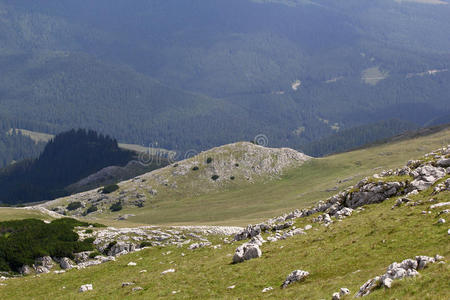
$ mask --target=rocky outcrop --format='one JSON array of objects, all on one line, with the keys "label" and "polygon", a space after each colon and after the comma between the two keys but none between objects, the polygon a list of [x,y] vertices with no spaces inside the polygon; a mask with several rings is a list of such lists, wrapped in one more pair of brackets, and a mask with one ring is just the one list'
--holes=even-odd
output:
[{"label": "rocky outcrop", "polygon": [[425,165],[415,169],[411,174],[415,179],[411,182],[411,188],[421,191],[427,189],[433,185],[436,181],[446,176],[446,170],[440,167],[435,167],[431,165]]},{"label": "rocky outcrop", "polygon": [[259,247],[256,243],[245,243],[237,248],[233,257],[233,263],[240,263],[245,261],[248,260],[261,257],[262,253],[262,252]]},{"label": "rocky outcrop", "polygon": [[53,268],[54,264],[54,263],[51,257],[49,256],[45,256],[43,257],[37,258],[35,261],[35,266],[41,266],[49,270]]},{"label": "rocky outcrop", "polygon": [[59,262],[61,269],[65,270],[69,270],[73,268],[75,266],[71,263],[73,262],[68,258],[65,257],[65,258],[60,259],[60,262]]},{"label": "rocky outcrop", "polygon": [[281,288],[285,288],[289,286],[291,284],[296,282],[300,282],[310,275],[309,272],[301,270],[296,270],[289,274],[288,276],[281,286]]},{"label": "rocky outcrop", "polygon": [[439,184],[435,187],[433,191],[433,195],[439,194],[440,193],[444,191],[450,191],[450,178],[446,180],[446,181]]},{"label": "rocky outcrop", "polygon": [[22,266],[19,270],[19,273],[23,275],[29,275],[33,273],[34,272],[33,268],[29,267],[31,266],[26,265]]},{"label": "rocky outcrop", "polygon": [[399,263],[395,262],[390,265],[387,269],[386,273],[380,276],[376,276],[376,277],[369,280],[363,285],[355,296],[356,297],[361,297],[369,295],[374,290],[382,287],[391,288],[392,282],[395,280],[401,279],[407,277],[414,277],[419,275],[418,270],[422,270],[430,264],[443,259],[443,256],[436,255],[435,257],[421,256],[417,256],[413,259],[407,259]]},{"label": "rocky outcrop", "polygon": [[134,245],[133,243],[119,242],[118,242],[114,245],[113,245],[107,253],[108,256],[116,256],[126,254],[130,252],[132,252],[136,249],[136,245]]}]

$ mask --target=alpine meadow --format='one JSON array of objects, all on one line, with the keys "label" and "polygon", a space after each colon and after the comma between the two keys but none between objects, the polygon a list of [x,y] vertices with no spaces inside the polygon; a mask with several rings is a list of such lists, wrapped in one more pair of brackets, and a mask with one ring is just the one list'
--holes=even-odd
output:
[{"label": "alpine meadow", "polygon": [[0,299],[309,299],[365,299],[450,300],[450,33],[450,0],[11,0],[0,1]]}]

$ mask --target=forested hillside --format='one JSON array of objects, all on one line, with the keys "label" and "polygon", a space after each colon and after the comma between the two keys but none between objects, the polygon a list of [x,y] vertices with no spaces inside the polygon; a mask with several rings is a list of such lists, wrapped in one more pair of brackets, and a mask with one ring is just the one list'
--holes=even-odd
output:
[{"label": "forested hillside", "polygon": [[[388,0],[351,0],[343,1],[321,0],[191,0],[181,1],[69,0],[32,2],[24,0],[0,0],[0,67],[2,71],[0,86],[0,114],[27,125],[19,128],[52,133],[82,126],[115,136],[119,141],[147,145],[157,143],[161,147],[174,150],[203,149],[240,140],[250,140],[259,134],[268,135],[269,145],[316,149],[311,154],[321,154],[340,149],[322,142],[346,129],[343,134],[365,131],[347,145],[358,145],[398,131],[399,125],[386,121],[396,119],[412,128],[446,122],[450,113],[450,17],[450,5]],[[378,129],[383,121],[383,135]]]},{"label": "forested hillside", "polygon": [[0,119],[0,168],[4,167],[14,162],[27,158],[32,158],[36,157],[40,154],[44,147],[46,143],[37,143],[28,137],[23,135],[19,132],[13,131],[10,129],[13,127],[11,122],[4,120]]},{"label": "forested hillside", "polygon": [[0,170],[0,203],[14,204],[47,200],[67,194],[65,187],[105,167],[113,165],[124,166],[135,156],[133,152],[120,149],[115,140],[107,136],[99,135],[95,131],[77,130],[72,130],[58,135],[46,145],[42,154],[36,159],[25,160]]}]

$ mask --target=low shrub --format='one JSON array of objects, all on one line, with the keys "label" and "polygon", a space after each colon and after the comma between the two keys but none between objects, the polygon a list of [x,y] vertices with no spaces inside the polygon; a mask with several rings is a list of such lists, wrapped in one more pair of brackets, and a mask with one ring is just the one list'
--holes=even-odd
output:
[{"label": "low shrub", "polygon": [[214,175],[210,178],[214,181],[215,181],[219,179],[219,175]]},{"label": "low shrub", "polygon": [[68,204],[67,209],[67,210],[72,211],[73,211],[81,207],[82,207],[82,206],[81,202],[77,202],[79,201],[75,202],[72,202]]},{"label": "low shrub", "polygon": [[90,224],[73,219],[66,218],[55,220],[48,224],[41,220],[33,219],[0,222],[0,271],[17,271],[24,265],[32,265],[36,258],[44,256],[73,258],[74,253],[86,251],[91,251],[95,248],[92,243],[94,239],[87,239],[83,241],[79,241],[79,237],[73,228],[77,226],[87,226]]},{"label": "low shrub", "polygon": [[208,164],[212,163],[213,159],[210,157],[208,157],[206,161],[207,165]]},{"label": "low shrub", "polygon": [[104,187],[103,186],[102,193],[105,194],[109,194],[114,192],[118,190],[119,188],[120,187],[116,184],[110,184],[112,185],[108,185]]},{"label": "low shrub", "polygon": [[152,245],[152,243],[148,241],[145,241],[140,244],[140,248],[147,247],[151,247]]},{"label": "low shrub", "polygon": [[89,214],[97,211],[98,210],[97,206],[93,205],[94,206],[90,206],[85,212],[84,215],[88,215]]},{"label": "low shrub", "polygon": [[118,202],[117,202],[113,204],[110,206],[110,210],[113,212],[116,212],[122,210],[123,206],[122,208],[122,205],[120,201]]},{"label": "low shrub", "polygon": [[198,171],[199,169],[199,167],[197,166],[195,166],[191,169],[194,171]]},{"label": "low shrub", "polygon": [[101,255],[101,253],[97,251],[95,251],[89,254],[89,258],[93,259],[97,256]]}]

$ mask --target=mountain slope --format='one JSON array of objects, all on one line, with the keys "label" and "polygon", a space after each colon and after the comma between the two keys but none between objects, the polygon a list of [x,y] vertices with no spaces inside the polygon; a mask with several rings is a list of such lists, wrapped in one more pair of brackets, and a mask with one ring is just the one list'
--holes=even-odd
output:
[{"label": "mountain slope", "polygon": [[[0,37],[2,44],[0,51],[0,66],[4,72],[4,78],[0,84],[0,106],[2,113],[26,125],[19,128],[54,133],[82,125],[114,136],[125,142],[148,145],[157,143],[163,148],[184,151],[191,149],[202,150],[240,140],[250,140],[262,133],[269,137],[270,146],[300,149],[309,143],[343,130],[393,119],[414,123],[417,127],[444,121],[450,110],[448,98],[450,75],[448,34],[450,5],[432,5],[390,0],[337,2],[329,0],[299,1],[251,1],[247,0],[175,1],[134,1],[132,6],[125,0],[109,1],[64,0],[57,3],[1,0]],[[372,141],[378,136],[366,136]]]},{"label": "mountain slope", "polygon": [[[376,170],[401,166],[406,161],[427,152],[450,143],[450,130],[447,128],[432,134],[375,146],[369,148],[307,161],[299,167],[289,168],[269,182],[264,175],[260,181],[257,176],[252,184],[243,178],[242,162],[237,168],[233,163],[233,157],[214,154],[215,150],[211,150],[210,154],[192,158],[186,162],[186,166],[174,164],[164,169],[142,176],[138,179],[120,184],[122,188],[110,197],[108,201],[118,198],[137,203],[144,203],[144,207],[126,206],[120,212],[109,212],[108,204],[105,211],[89,215],[91,220],[120,226],[122,221],[115,221],[120,216],[130,214],[125,224],[186,224],[245,225],[251,222],[258,222],[263,218],[286,212],[287,210],[305,207],[328,197],[337,191],[357,182],[363,177],[372,175]],[[220,177],[216,183],[211,179],[214,162],[209,165],[205,162],[209,156],[214,159],[217,157],[237,173],[235,180],[229,179],[230,174],[224,171],[225,176]],[[57,206],[66,207],[71,199],[61,199],[54,202],[49,202],[43,205],[51,209]],[[93,196],[74,195],[71,201],[85,201],[89,198],[96,199],[99,195],[92,191]],[[198,158],[199,171],[193,171],[194,162]]]},{"label": "mountain slope", "polygon": [[[386,273],[393,279],[388,287],[383,287],[381,282],[373,287],[364,299],[448,299],[448,290],[450,250],[448,246],[448,209],[450,197],[450,174],[441,167],[449,164],[450,146],[438,149],[424,156],[411,154],[417,146],[432,147],[449,139],[449,132],[442,135],[429,136],[375,149],[403,151],[408,146],[408,155],[415,160],[406,165],[391,161],[388,167],[394,170],[382,172],[360,181],[356,186],[336,194],[325,202],[316,202],[314,206],[279,216],[242,230],[246,234],[226,235],[226,229],[210,227],[184,227],[98,228],[77,227],[78,234],[84,239],[95,239],[99,245],[112,240],[117,241],[108,250],[111,255],[114,246],[134,244],[148,239],[146,248],[127,254],[120,254],[112,261],[85,268],[66,270],[62,273],[55,267],[56,273],[33,276],[4,279],[0,294],[4,298],[32,297],[38,299],[90,298],[139,299],[177,297],[182,298],[278,298],[326,299],[342,288],[348,289],[350,294],[342,299],[354,297],[367,280]],[[233,252],[243,244],[240,240],[251,238],[248,234],[256,238],[245,242],[261,250],[259,257],[240,263],[232,263]],[[353,202],[356,198],[363,199],[347,214],[332,213],[336,207],[329,205],[343,200]],[[293,270],[306,270],[309,275],[304,279],[281,288],[287,277]],[[384,185],[406,184],[407,189],[397,189],[397,194],[380,198],[371,196],[385,195]],[[92,289],[81,294],[80,286],[91,283]],[[431,181],[425,188],[415,186],[420,180]],[[370,161],[372,153],[366,149],[361,151]],[[323,213],[330,213],[333,217],[324,218]],[[379,199],[372,203],[371,198]]]}]

